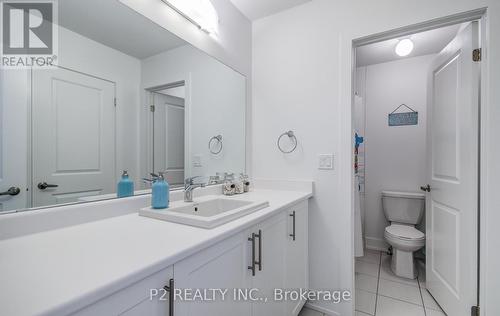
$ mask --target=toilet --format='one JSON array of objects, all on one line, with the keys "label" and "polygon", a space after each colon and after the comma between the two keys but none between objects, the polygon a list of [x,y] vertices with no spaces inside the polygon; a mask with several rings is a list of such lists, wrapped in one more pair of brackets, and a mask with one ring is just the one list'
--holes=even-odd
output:
[{"label": "toilet", "polygon": [[415,228],[415,225],[421,222],[424,213],[425,205],[425,195],[421,193],[390,191],[382,191],[382,202],[384,213],[388,221],[392,224],[386,227],[384,235],[387,242],[392,246],[393,250],[391,269],[397,276],[410,279],[415,279],[417,275],[416,265],[414,261],[413,253],[422,248],[425,244],[425,234]]}]

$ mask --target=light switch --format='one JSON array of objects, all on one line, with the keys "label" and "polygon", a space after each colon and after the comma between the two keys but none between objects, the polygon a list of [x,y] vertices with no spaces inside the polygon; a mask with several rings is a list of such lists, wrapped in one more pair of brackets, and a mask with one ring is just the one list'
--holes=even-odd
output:
[{"label": "light switch", "polygon": [[321,170],[333,170],[334,168],[334,158],[333,154],[321,154],[323,155],[319,155],[319,163],[318,168]]},{"label": "light switch", "polygon": [[192,163],[193,167],[202,167],[202,159],[201,155],[193,155],[193,158]]}]

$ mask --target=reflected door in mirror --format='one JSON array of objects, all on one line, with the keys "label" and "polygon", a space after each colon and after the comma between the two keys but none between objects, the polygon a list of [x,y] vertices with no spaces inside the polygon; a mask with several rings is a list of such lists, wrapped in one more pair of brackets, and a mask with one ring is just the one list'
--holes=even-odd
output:
[{"label": "reflected door in mirror", "polygon": [[177,87],[175,95],[168,89],[152,93],[154,108],[153,115],[154,125],[153,129],[154,149],[153,172],[162,171],[166,171],[166,179],[171,186],[182,186],[184,182],[185,167],[185,101],[183,95],[183,87]]},{"label": "reflected door in mirror", "polygon": [[115,128],[114,83],[77,72],[62,68],[33,70],[33,207],[78,201],[79,197],[111,193],[115,191],[114,171],[115,159]]}]

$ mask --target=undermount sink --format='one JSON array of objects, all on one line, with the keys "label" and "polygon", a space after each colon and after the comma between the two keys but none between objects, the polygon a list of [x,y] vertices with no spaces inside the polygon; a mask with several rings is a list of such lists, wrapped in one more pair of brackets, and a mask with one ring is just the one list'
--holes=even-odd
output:
[{"label": "undermount sink", "polygon": [[139,211],[139,215],[153,218],[193,226],[205,228],[213,228],[269,206],[268,201],[250,201],[237,198],[214,196],[205,196],[199,198],[193,202],[185,202],[181,201],[171,202],[169,208],[165,209],[144,208]]}]

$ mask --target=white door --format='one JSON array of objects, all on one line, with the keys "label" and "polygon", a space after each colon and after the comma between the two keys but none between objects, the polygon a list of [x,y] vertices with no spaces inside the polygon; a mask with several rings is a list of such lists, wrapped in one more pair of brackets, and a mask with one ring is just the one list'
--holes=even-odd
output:
[{"label": "white door", "polygon": [[153,114],[154,118],[154,155],[153,168],[154,172],[163,171],[167,171],[166,178],[170,186],[182,186],[184,182],[184,157],[185,139],[184,135],[185,115],[184,99],[165,95],[158,93],[153,93],[155,110]]},{"label": "white door", "polygon": [[0,198],[0,212],[25,208],[29,206],[28,177],[28,118],[30,77],[28,70],[8,70],[2,69],[0,72],[0,193],[4,193]]},{"label": "white door", "polygon": [[[309,282],[308,251],[308,211],[307,200],[292,207],[287,213],[288,219],[287,248],[286,246],[286,261],[285,288],[295,290],[304,289],[308,289]],[[285,315],[297,316],[306,302],[303,300],[291,300],[286,302],[287,308]]]},{"label": "white door", "polygon": [[114,102],[115,92],[114,83],[70,70],[60,68],[51,70],[33,70],[33,206],[41,206],[78,201],[80,197],[113,193],[115,189],[115,110]]},{"label": "white door", "polygon": [[[250,289],[249,283],[250,279],[248,267],[249,263],[250,244],[246,233],[240,233],[190,257],[174,265],[175,286],[176,290],[192,290],[193,295],[195,290],[214,289],[228,289],[224,301],[218,291],[213,297],[212,292],[208,293],[208,299],[214,298],[215,300],[186,300],[193,297],[184,295],[176,296],[174,311],[175,316],[248,316],[252,316],[252,307],[249,301],[244,300],[244,291],[239,299],[234,299],[234,290],[241,289]],[[182,301],[179,297],[187,299]]]},{"label": "white door", "polygon": [[478,252],[478,163],[479,63],[472,61],[472,50],[478,48],[478,22],[473,22],[462,29],[454,40],[443,49],[434,62],[430,73],[429,84],[428,139],[430,192],[427,196],[426,213],[426,262],[427,288],[448,315],[457,316],[468,316],[471,312],[471,307],[477,304]]},{"label": "white door", "polygon": [[[275,289],[285,289],[285,276],[286,270],[285,253],[287,246],[287,220],[288,214],[282,213],[253,228],[253,232],[261,234],[261,241],[257,237],[258,244],[256,248],[261,256],[256,255],[257,259],[261,264],[256,271],[256,275],[252,279],[253,288],[259,289],[259,296],[268,300],[254,302],[253,307],[253,315],[266,316],[285,316],[286,303],[279,301],[273,301]],[[262,248],[260,250],[259,244]]]}]

